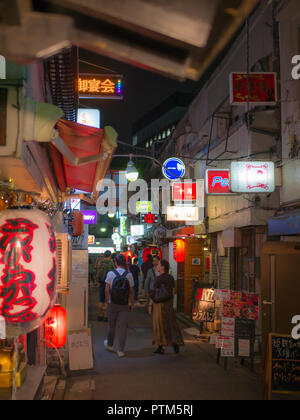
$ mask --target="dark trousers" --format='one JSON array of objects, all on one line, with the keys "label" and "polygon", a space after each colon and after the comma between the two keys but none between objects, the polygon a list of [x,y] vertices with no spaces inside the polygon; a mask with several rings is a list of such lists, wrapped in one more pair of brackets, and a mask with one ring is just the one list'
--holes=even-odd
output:
[{"label": "dark trousers", "polygon": [[108,315],[108,330],[107,334],[108,346],[112,347],[114,343],[115,339],[117,323],[119,326],[119,334],[118,351],[123,352],[125,348],[127,336],[127,330],[129,314],[130,310],[128,305],[123,305],[109,304]]}]

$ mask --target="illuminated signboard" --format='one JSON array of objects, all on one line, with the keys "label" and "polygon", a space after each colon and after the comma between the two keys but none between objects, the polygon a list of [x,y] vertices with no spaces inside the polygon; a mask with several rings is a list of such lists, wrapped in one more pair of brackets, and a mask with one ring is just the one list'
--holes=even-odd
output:
[{"label": "illuminated signboard", "polygon": [[178,222],[197,222],[199,219],[199,208],[197,207],[190,207],[176,206],[174,207],[167,207],[167,221]]},{"label": "illuminated signboard", "polygon": [[84,220],[84,224],[92,225],[96,225],[97,223],[97,211],[89,210],[81,210],[82,214],[83,212]]},{"label": "illuminated signboard", "polygon": [[94,245],[95,243],[95,236],[93,235],[88,235],[88,245]]},{"label": "illuminated signboard", "polygon": [[127,234],[127,229],[126,225],[127,217],[125,216],[121,216],[120,219],[120,232],[121,236],[126,236]]},{"label": "illuminated signboard", "polygon": [[77,123],[88,126],[98,128],[100,128],[101,121],[100,120],[100,111],[96,109],[89,109],[80,108],[77,112]]},{"label": "illuminated signboard", "polygon": [[173,201],[196,201],[197,197],[197,184],[195,183],[173,183],[172,186],[172,195]]},{"label": "illuminated signboard", "polygon": [[230,173],[229,169],[208,169],[206,172],[206,194],[211,195],[225,195],[232,194],[230,190]]},{"label": "illuminated signboard", "polygon": [[152,203],[148,201],[141,201],[136,203],[136,211],[143,214],[150,213],[152,210]]},{"label": "illuminated signboard", "polygon": [[132,225],[131,228],[131,236],[143,236],[144,234],[144,225]]},{"label": "illuminated signboard", "polygon": [[231,181],[230,188],[232,192],[241,193],[270,193],[275,191],[275,168],[273,162],[249,162],[242,161],[238,162],[232,162],[231,167]]},{"label": "illuminated signboard", "polygon": [[114,233],[111,238],[112,238],[114,244],[118,245],[122,243],[122,239],[119,233]]},{"label": "illuminated signboard", "polygon": [[137,243],[137,239],[135,237],[131,236],[127,236],[127,237],[126,241],[127,245],[132,245],[136,243]]},{"label": "illuminated signboard", "polygon": [[79,98],[86,99],[123,99],[123,83],[122,76],[118,75],[110,75],[112,74],[101,75],[81,74],[78,79],[78,90]]},{"label": "illuminated signboard", "polygon": [[151,213],[149,213],[144,215],[143,214],[143,218],[142,222],[148,224],[153,224],[158,222],[158,216]]},{"label": "illuminated signboard", "polygon": [[249,73],[249,79],[246,73],[230,73],[230,100],[232,105],[242,105],[247,104],[248,90],[248,82],[250,89],[249,103],[259,105],[274,105],[278,102],[277,91],[277,77],[276,73]]}]

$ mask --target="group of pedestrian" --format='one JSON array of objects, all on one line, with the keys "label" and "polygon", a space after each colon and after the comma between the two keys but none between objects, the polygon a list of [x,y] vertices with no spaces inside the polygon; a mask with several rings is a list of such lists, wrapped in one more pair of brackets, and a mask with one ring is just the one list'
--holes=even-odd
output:
[{"label": "group of pedestrian", "polygon": [[152,316],[153,326],[153,343],[157,348],[154,353],[164,355],[164,347],[168,346],[172,346],[176,354],[180,352],[180,346],[184,345],[180,329],[176,321],[176,317],[173,305],[175,286],[175,279],[169,274],[170,266],[167,260],[162,260],[157,256],[153,256],[149,255],[146,262],[139,269],[137,257],[131,261],[126,261],[125,255],[121,254],[112,255],[110,251],[106,251],[103,259],[97,268],[97,277],[100,287],[100,295],[98,321],[108,321],[107,338],[104,343],[106,350],[114,352],[114,344],[117,325],[119,325],[119,336],[117,353],[119,357],[125,357],[124,351],[126,343],[129,314],[134,310],[135,302],[138,298],[139,290],[139,273],[143,272],[144,288],[144,294],[148,301],[148,313]]}]

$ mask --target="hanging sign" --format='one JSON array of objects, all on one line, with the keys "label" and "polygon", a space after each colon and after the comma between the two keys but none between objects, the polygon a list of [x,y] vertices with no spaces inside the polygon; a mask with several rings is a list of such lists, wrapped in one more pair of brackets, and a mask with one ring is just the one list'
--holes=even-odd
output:
[{"label": "hanging sign", "polygon": [[104,74],[100,75],[92,74],[80,74],[78,81],[78,90],[79,98],[86,99],[123,99],[123,76],[119,75],[111,74]]},{"label": "hanging sign", "polygon": [[120,219],[120,235],[123,236],[127,236],[127,229],[126,225],[127,217],[125,216],[121,216]]},{"label": "hanging sign", "polygon": [[173,201],[196,201],[197,199],[197,184],[195,183],[173,183],[172,186],[172,197]]},{"label": "hanging sign", "polygon": [[131,236],[143,236],[144,234],[144,225],[132,225],[131,228]]},{"label": "hanging sign", "polygon": [[101,121],[100,116],[100,111],[96,109],[91,109],[80,108],[77,112],[77,123],[88,126],[98,128],[100,128]]},{"label": "hanging sign", "polygon": [[173,207],[169,206],[168,208],[167,206],[167,221],[182,222],[195,222],[199,221],[199,208],[197,207],[191,207],[177,206]]},{"label": "hanging sign", "polygon": [[114,233],[111,238],[112,238],[114,244],[116,245],[120,245],[122,243],[122,239],[119,233]]},{"label": "hanging sign", "polygon": [[143,215],[143,217],[142,222],[146,224],[154,224],[158,222],[158,216],[151,213],[150,213]]},{"label": "hanging sign", "polygon": [[97,211],[91,210],[81,210],[82,215],[83,213],[84,220],[84,224],[92,225],[96,225],[97,223]]},{"label": "hanging sign", "polygon": [[146,214],[146,213],[150,213],[152,210],[152,202],[150,201],[141,201],[136,203],[136,209],[137,213]]},{"label": "hanging sign", "polygon": [[[244,105],[248,103],[263,106],[274,105],[278,102],[277,89],[277,73],[249,73],[249,78],[246,73],[230,73],[230,101],[232,105]],[[248,96],[248,85],[249,83],[250,91],[249,100],[247,100]]]},{"label": "hanging sign", "polygon": [[176,158],[171,158],[164,162],[162,170],[164,177],[172,181],[175,181],[185,176],[185,165],[180,159]]},{"label": "hanging sign", "polygon": [[206,183],[205,181],[206,189],[206,194],[209,195],[227,195],[232,194],[230,190],[230,180],[229,169],[208,169],[206,172]]},{"label": "hanging sign", "polygon": [[94,245],[95,243],[95,236],[93,235],[88,235],[88,245]]},{"label": "hanging sign", "polygon": [[230,187],[232,192],[239,193],[271,193],[275,191],[275,168],[273,162],[249,162],[242,161],[238,162],[232,162],[231,167],[231,182]]}]

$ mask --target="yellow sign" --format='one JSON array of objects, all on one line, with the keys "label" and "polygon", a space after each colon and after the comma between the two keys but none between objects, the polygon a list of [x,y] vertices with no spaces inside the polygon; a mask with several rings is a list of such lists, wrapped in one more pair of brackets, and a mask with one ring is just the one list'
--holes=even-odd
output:
[{"label": "yellow sign", "polygon": [[81,74],[78,79],[78,93],[80,98],[97,98],[118,99],[122,99],[123,95],[123,89],[122,76],[118,75],[99,75]]}]

